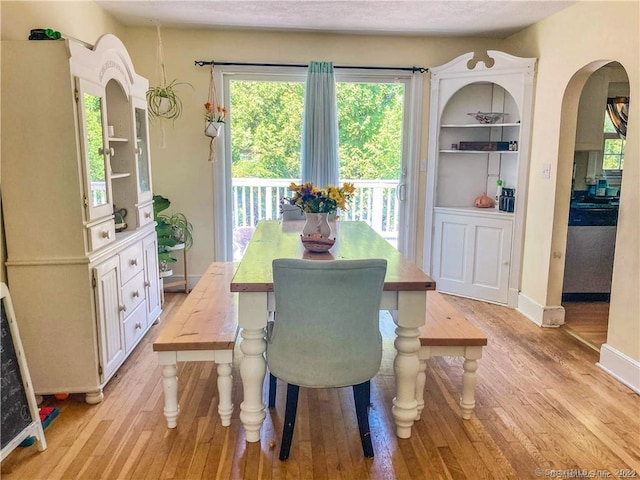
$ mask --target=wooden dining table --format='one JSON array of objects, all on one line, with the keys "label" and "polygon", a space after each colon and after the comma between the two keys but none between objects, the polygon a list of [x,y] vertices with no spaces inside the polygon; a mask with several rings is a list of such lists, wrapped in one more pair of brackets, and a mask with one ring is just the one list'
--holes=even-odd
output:
[{"label": "wooden dining table", "polygon": [[419,369],[418,351],[420,347],[419,328],[425,323],[427,290],[435,290],[435,282],[419,268],[364,222],[339,221],[331,223],[332,235],[337,240],[331,249],[324,253],[311,253],[304,250],[300,237],[304,221],[260,221],[257,226],[230,285],[231,292],[238,292],[238,320],[241,338],[240,348],[242,353],[240,371],[244,393],[240,414],[248,442],[259,442],[260,430],[266,415],[262,389],[266,372],[266,363],[264,355],[266,350],[265,329],[270,312],[277,312],[273,290],[272,261],[277,258],[297,258],[318,260],[383,258],[387,260],[387,268],[380,310],[396,311],[393,316],[396,328],[394,371],[396,388],[392,411],[396,427],[396,433],[399,438],[409,438],[417,415],[416,380]]}]

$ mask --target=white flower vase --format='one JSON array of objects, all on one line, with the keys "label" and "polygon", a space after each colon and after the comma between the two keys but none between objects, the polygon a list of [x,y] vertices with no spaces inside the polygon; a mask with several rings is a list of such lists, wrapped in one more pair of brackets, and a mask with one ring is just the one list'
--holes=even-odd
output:
[{"label": "white flower vase", "polygon": [[218,137],[222,129],[223,123],[223,122],[210,121],[206,121],[205,125],[205,129],[204,131],[205,135],[209,137],[214,138]]},{"label": "white flower vase", "polygon": [[323,238],[328,238],[331,234],[331,228],[328,222],[328,213],[309,213],[305,212],[306,222],[301,233],[305,236],[319,236]]}]

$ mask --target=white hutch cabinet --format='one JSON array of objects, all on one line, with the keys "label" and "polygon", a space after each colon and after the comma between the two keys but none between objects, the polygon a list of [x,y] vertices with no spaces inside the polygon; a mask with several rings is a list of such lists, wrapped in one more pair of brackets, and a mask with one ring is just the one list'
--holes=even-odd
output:
[{"label": "white hutch cabinet", "polygon": [[[112,35],[101,36],[93,50],[74,40],[46,41],[2,41],[2,196],[7,245],[7,275],[36,394],[85,393],[88,404],[101,402],[103,388],[160,314],[160,291],[150,165],[145,94],[149,82],[135,73],[129,54],[119,39]],[[115,225],[114,210],[126,209],[126,225]]]},{"label": "white hutch cabinet", "polygon": [[[424,267],[435,280],[439,291],[515,306],[519,287],[520,261],[523,240],[524,202],[526,195],[532,99],[536,59],[520,58],[496,51],[487,51],[487,57],[476,60],[473,53],[463,55],[442,66],[430,69],[431,85],[427,183],[427,204],[425,227]],[[496,195],[498,179],[504,183],[504,187],[515,189],[515,208],[513,212],[474,207],[474,200],[484,192],[492,198]],[[495,123],[480,123],[471,115],[478,112],[496,112],[504,115]],[[486,150],[492,142],[507,150]]]}]

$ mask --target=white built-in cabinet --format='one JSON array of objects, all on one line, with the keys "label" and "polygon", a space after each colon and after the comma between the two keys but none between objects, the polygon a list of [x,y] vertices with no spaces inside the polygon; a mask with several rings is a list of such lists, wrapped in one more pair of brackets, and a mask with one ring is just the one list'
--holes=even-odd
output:
[{"label": "white built-in cabinet", "polygon": [[[85,393],[87,403],[101,402],[106,384],[161,313],[160,288],[153,204],[145,94],[149,82],[135,73],[129,54],[120,40],[113,35],[103,35],[93,48],[73,40],[45,41],[2,41],[2,197],[7,246],[7,275],[35,390],[38,394]],[[115,228],[114,209],[126,209],[126,227]]]},{"label": "white built-in cabinet", "polygon": [[438,272],[440,278],[436,282],[437,288],[442,291],[475,298],[481,298],[487,301],[506,303],[505,292],[508,291],[513,223],[511,218],[498,218],[494,215],[488,214],[470,215],[463,210],[451,209],[437,209],[434,216],[435,223],[433,269]]},{"label": "white built-in cabinet", "polygon": [[[521,58],[497,51],[488,51],[486,57],[475,59],[473,52],[463,55],[442,66],[431,68],[431,89],[425,230],[424,268],[435,279],[438,291],[515,306],[519,289],[520,261],[522,248],[533,91],[536,59]],[[475,199],[484,193],[492,198],[496,195],[499,178],[506,188],[515,188],[515,211],[511,212],[474,207]],[[506,142],[517,146],[515,150],[493,151],[460,149],[460,142]],[[481,124],[469,114],[476,112],[495,112],[505,114],[497,123]]]}]

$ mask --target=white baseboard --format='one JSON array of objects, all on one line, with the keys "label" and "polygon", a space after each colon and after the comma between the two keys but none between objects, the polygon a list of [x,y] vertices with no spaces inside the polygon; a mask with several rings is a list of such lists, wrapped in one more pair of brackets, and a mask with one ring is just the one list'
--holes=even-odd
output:
[{"label": "white baseboard", "polygon": [[516,309],[518,305],[518,301],[519,293],[518,289],[513,288],[509,288],[508,293],[508,297],[507,306],[512,307],[510,308]]},{"label": "white baseboard", "polygon": [[516,308],[522,314],[541,327],[557,327],[564,324],[565,312],[563,306],[545,306],[541,305],[525,295],[521,293],[518,296],[518,304]]},{"label": "white baseboard", "polygon": [[600,353],[600,360],[596,365],[638,394],[640,394],[640,362],[611,347],[606,343],[601,346]]}]

